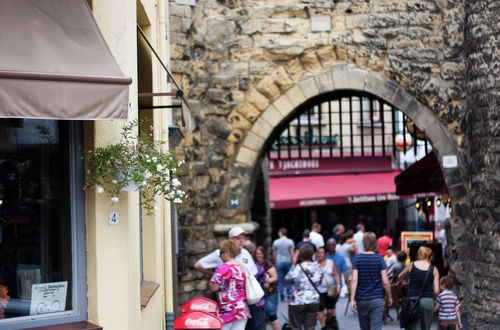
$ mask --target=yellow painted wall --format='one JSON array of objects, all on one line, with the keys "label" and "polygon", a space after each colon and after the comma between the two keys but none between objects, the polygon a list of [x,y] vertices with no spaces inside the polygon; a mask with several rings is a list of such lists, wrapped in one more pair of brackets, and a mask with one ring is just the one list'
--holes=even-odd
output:
[{"label": "yellow painted wall", "polygon": [[[171,257],[169,232],[170,224],[170,203],[157,203],[160,207],[155,216],[148,217],[143,212],[143,246],[144,280],[159,283],[160,287],[144,309],[140,305],[140,258],[139,197],[137,192],[129,192],[120,194],[118,203],[112,204],[108,195],[87,191],[86,196],[87,263],[88,299],[88,320],[102,326],[105,330],[120,329],[165,329],[165,305],[170,305],[168,311],[174,311],[164,293],[171,291],[164,285],[172,286],[171,269],[164,266],[166,256]],[[129,112],[129,119],[137,118],[137,44],[136,29],[137,5],[136,1],[111,0],[92,0],[93,14],[117,62],[125,75],[133,78],[129,97],[131,105]],[[166,28],[157,24],[160,20],[165,23],[165,0],[143,0],[139,5],[150,23],[151,41],[156,49],[160,49],[164,60],[168,61],[166,40],[164,36]],[[99,121],[85,124],[85,148],[116,142],[120,138],[121,128],[125,122],[117,121]],[[155,113],[155,138],[168,139],[168,126],[171,117]],[[162,68],[153,60],[153,85],[156,91],[165,91],[167,87],[164,82],[166,78]],[[119,224],[109,226],[107,217],[110,211],[117,211],[119,215]]]}]

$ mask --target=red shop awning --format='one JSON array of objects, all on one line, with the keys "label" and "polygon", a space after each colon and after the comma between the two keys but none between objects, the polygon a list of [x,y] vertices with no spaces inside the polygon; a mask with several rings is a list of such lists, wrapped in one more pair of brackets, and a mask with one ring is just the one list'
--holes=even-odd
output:
[{"label": "red shop awning", "polygon": [[396,194],[401,195],[417,194],[434,192],[440,194],[447,194],[447,188],[439,162],[435,154],[432,151],[424,157],[412,165],[395,177],[396,189]]},{"label": "red shop awning", "polygon": [[270,192],[271,209],[283,209],[344,204],[374,202],[378,202],[410,198],[423,197],[419,195],[404,195],[400,196],[396,195],[396,187],[394,179],[401,171],[393,171],[391,172],[384,172],[357,174],[341,175],[307,176],[297,176],[270,178],[269,186]]}]

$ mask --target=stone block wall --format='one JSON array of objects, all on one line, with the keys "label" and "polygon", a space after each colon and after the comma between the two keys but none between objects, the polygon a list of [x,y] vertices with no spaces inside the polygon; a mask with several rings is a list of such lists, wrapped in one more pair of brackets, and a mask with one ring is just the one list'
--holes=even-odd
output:
[{"label": "stone block wall", "polygon": [[455,240],[457,264],[456,269],[463,273],[462,290],[464,296],[468,298],[469,311],[472,316],[470,324],[474,329],[498,329],[500,325],[500,202],[499,196],[500,178],[500,102],[499,85],[500,69],[499,61],[500,57],[499,42],[500,28],[499,22],[500,3],[492,1],[466,1],[465,6],[466,21],[464,46],[465,66],[464,88],[466,95],[466,110],[461,125],[465,132],[464,145],[466,154],[467,192],[469,204],[457,205],[456,210],[466,221],[463,227],[457,230],[462,237]]},{"label": "stone block wall", "polygon": [[[498,126],[498,69],[498,52],[494,16],[499,8],[489,1],[427,0],[207,0],[197,1],[195,6],[180,5],[170,0],[172,69],[175,78],[187,92],[196,126],[177,149],[179,157],[186,160],[183,181],[191,197],[180,210],[180,226],[186,232],[187,264],[192,265],[200,257],[215,248],[220,237],[214,234],[214,225],[248,222],[256,171],[263,146],[275,127],[299,104],[312,97],[340,86],[351,86],[354,90],[393,91],[391,102],[403,106],[410,117],[427,127],[429,134],[442,137],[431,142],[441,154],[458,154],[460,167],[446,173],[446,180],[454,201],[454,216],[452,222],[455,261],[452,267],[460,281],[466,307],[472,302],[471,318],[491,325],[493,312],[500,312],[500,301],[490,298],[488,307],[480,316],[475,308],[483,303],[478,300],[490,289],[500,296],[500,290],[492,283],[495,278],[477,274],[477,281],[469,281],[469,267],[475,265],[479,272],[498,270],[498,210],[496,194],[498,187]],[[207,278],[190,268],[179,280],[180,302],[205,293]],[[486,246],[492,249],[487,255],[488,261],[473,263],[475,253],[481,253]],[[478,235],[477,246],[470,247],[470,235]],[[235,196],[239,205],[233,208],[229,202]],[[342,70],[347,71],[348,75],[331,74]],[[484,221],[484,226],[477,225],[477,217]],[[376,78],[365,80],[366,73]]]}]

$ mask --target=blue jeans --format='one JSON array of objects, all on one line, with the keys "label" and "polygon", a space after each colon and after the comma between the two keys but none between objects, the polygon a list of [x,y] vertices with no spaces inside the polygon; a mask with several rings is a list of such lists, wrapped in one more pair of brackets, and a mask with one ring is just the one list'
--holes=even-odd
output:
[{"label": "blue jeans", "polygon": [[251,317],[247,322],[245,326],[245,330],[265,330],[266,326],[265,324],[265,320],[266,316],[264,306],[260,307],[258,307],[254,304],[255,305],[249,305],[250,313],[251,313]]},{"label": "blue jeans", "polygon": [[[284,279],[286,275],[289,271],[291,267],[292,264],[289,262],[278,262],[277,264],[276,262],[276,267],[278,274],[278,288],[280,296],[283,297],[285,293],[284,290]],[[290,293],[291,287],[288,285],[286,289],[286,293],[287,295]]]},{"label": "blue jeans", "polygon": [[381,330],[383,324],[384,298],[368,300],[363,300],[357,301],[358,314],[358,318],[361,330]]},{"label": "blue jeans", "polygon": [[273,293],[265,297],[265,310],[266,316],[271,322],[277,319],[278,294],[277,293]]}]

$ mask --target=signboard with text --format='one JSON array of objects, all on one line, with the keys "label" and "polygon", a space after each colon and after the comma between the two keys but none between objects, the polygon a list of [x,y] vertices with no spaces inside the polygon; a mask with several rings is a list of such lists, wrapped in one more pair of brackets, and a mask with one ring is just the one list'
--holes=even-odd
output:
[{"label": "signboard with text", "polygon": [[365,157],[363,158],[303,158],[281,159],[269,159],[269,173],[271,177],[295,175],[315,175],[347,173],[359,173],[379,171],[388,171],[392,170],[392,161],[391,157]]},{"label": "signboard with text", "polygon": [[175,319],[173,330],[182,329],[222,329],[222,323],[215,315],[207,313],[200,311],[193,311],[186,313],[182,314],[177,318]]},{"label": "signboard with text", "polygon": [[203,297],[195,297],[185,303],[181,306],[181,313],[185,313],[193,311],[203,311],[203,312],[215,314],[217,310],[217,303],[214,301],[210,299]]},{"label": "signboard with text", "polygon": [[429,231],[404,231],[402,232],[401,233],[401,250],[405,251],[405,252],[409,253],[411,243],[432,243],[433,241],[433,233]]},{"label": "signboard with text", "polygon": [[41,314],[58,312],[65,311],[68,282],[64,281],[65,282],[59,282],[36,284],[32,284],[32,292],[30,310],[30,315],[34,315]]}]

